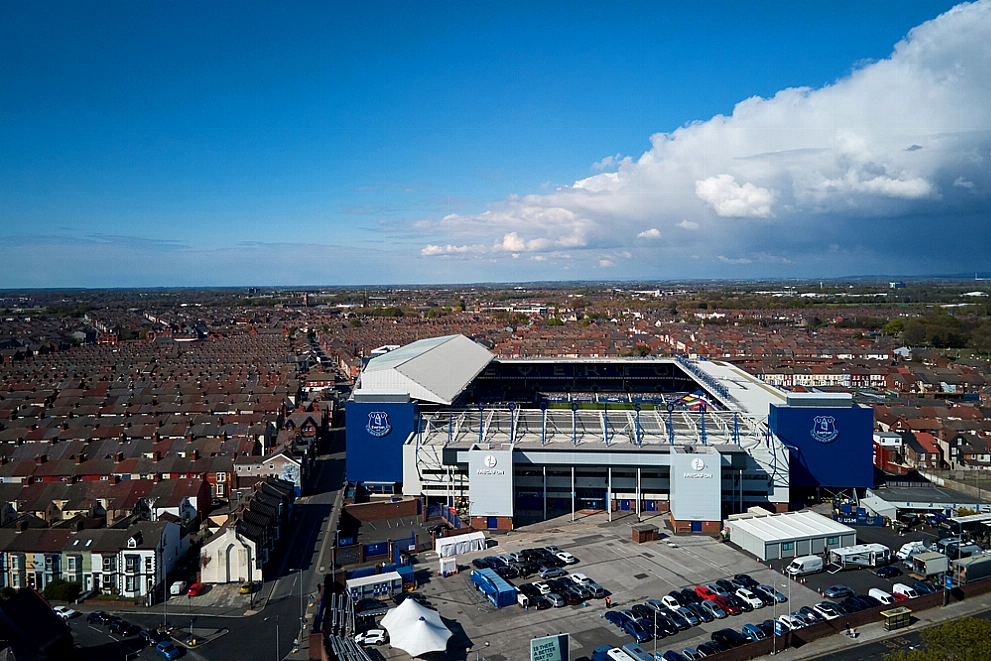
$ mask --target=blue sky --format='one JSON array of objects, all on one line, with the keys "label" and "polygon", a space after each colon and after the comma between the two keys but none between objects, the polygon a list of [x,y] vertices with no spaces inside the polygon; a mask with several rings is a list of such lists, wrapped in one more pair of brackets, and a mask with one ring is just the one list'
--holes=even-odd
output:
[{"label": "blue sky", "polygon": [[0,287],[264,285],[324,285],[597,279],[820,277],[878,273],[919,274],[987,270],[991,99],[991,10],[986,2],[953,8],[950,2],[765,3],[266,3],[4,2],[0,14]]}]

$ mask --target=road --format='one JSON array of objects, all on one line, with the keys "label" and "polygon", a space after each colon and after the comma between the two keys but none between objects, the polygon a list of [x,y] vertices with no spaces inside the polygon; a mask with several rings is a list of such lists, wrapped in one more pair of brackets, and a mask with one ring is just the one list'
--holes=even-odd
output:
[{"label": "road", "polygon": [[[921,630],[915,630],[906,633],[882,640],[871,642],[837,651],[825,653],[818,656],[807,657],[802,661],[849,661],[853,659],[860,661],[883,661],[885,655],[897,650],[906,651],[921,646]],[[991,609],[970,615],[974,617],[991,621]]]},{"label": "road", "polygon": [[[182,658],[197,661],[279,661],[289,654],[300,631],[301,595],[303,609],[307,607],[310,599],[316,600],[318,587],[323,582],[323,574],[319,572],[318,561],[335,496],[342,485],[344,470],[343,430],[332,430],[328,453],[319,455],[315,461],[312,483],[312,494],[297,500],[298,519],[288,527],[289,539],[282,538],[265,571],[265,583],[259,595],[267,601],[256,614],[219,614],[208,607],[195,612],[183,608],[181,601],[171,600],[168,612],[168,623],[185,628],[191,625],[198,630],[227,630],[224,634],[200,648],[188,651]],[[85,615],[70,622],[79,652],[80,661],[151,659],[158,658],[151,649],[143,649],[136,638],[123,640],[109,634],[104,626],[86,624]],[[153,628],[162,622],[163,610],[160,605],[149,609],[120,615],[130,622],[146,628]]]}]

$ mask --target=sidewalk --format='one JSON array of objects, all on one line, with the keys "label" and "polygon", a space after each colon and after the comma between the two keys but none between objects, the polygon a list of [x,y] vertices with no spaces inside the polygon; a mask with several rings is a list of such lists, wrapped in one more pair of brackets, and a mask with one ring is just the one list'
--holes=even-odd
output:
[{"label": "sidewalk", "polygon": [[991,593],[986,595],[955,603],[945,607],[937,607],[912,614],[917,618],[911,626],[894,631],[886,631],[882,622],[876,622],[857,628],[858,635],[856,639],[852,639],[840,633],[813,641],[799,648],[792,648],[776,654],[775,658],[784,661],[811,659],[821,655],[854,648],[863,644],[900,636],[910,632],[915,632],[951,620],[978,613],[991,608]]}]

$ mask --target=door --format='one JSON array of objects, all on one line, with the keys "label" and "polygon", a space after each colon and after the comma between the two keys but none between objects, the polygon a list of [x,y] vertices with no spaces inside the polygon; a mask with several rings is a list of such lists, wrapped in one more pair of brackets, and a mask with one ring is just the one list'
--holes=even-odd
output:
[{"label": "door", "polygon": [[498,521],[497,517],[487,517],[487,529],[498,529]]},{"label": "door", "polygon": [[691,524],[691,528],[692,532],[702,532],[702,526],[703,522],[699,521],[692,521]]},{"label": "door", "polygon": [[631,501],[626,499],[620,501],[620,509],[624,511],[627,511],[631,509]]}]

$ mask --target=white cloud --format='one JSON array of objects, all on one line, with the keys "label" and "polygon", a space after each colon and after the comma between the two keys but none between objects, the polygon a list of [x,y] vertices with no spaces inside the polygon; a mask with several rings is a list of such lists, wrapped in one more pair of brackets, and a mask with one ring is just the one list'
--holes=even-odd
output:
[{"label": "white cloud", "polygon": [[[923,257],[931,264],[938,246],[950,257],[954,248],[920,240],[914,254],[886,239],[892,231],[931,226],[934,218],[962,218],[956,230],[983,236],[989,202],[988,146],[991,141],[991,48],[991,0],[982,0],[957,7],[913,29],[885,59],[859,65],[851,74],[819,89],[804,87],[783,89],[769,98],[754,97],[740,101],[731,114],[690,122],[670,132],[650,135],[650,148],[637,158],[609,156],[592,165],[596,169],[615,168],[539,194],[508,196],[477,215],[454,214],[416,227],[430,244],[422,254],[454,254],[451,250],[486,244],[489,253],[555,253],[554,262],[568,254],[578,267],[596,265],[603,251],[634,250],[637,264],[679,265],[698,255],[700,264],[756,262],[777,273],[795,273],[781,269],[823,264],[823,246],[834,244],[845,247],[830,257],[829,267],[849,273],[879,267],[878,255],[915,269]],[[735,219],[719,223],[719,232],[696,233],[705,220]],[[665,241],[652,241],[664,226],[689,230],[665,234]],[[991,238],[970,245],[975,254]],[[733,260],[725,255],[748,255]]]},{"label": "white cloud", "polygon": [[599,262],[599,266],[603,268],[611,267],[615,265],[614,264],[611,260],[607,259],[600,259]]},{"label": "white cloud", "polygon": [[722,255],[719,255],[718,258],[722,262],[730,264],[751,264],[753,260],[745,258],[728,258]]},{"label": "white cloud", "polygon": [[470,253],[483,253],[487,252],[486,246],[474,245],[465,245],[459,246],[448,244],[443,246],[439,245],[433,245],[429,244],[421,250],[421,255],[425,256],[448,255],[456,255]]},{"label": "white cloud", "polygon": [[737,184],[734,177],[728,174],[722,174],[695,182],[695,192],[698,197],[713,207],[718,215],[724,217],[753,217],[766,218],[771,215],[771,206],[775,196],[773,192],[767,189],[758,187],[748,182],[741,185]]}]

